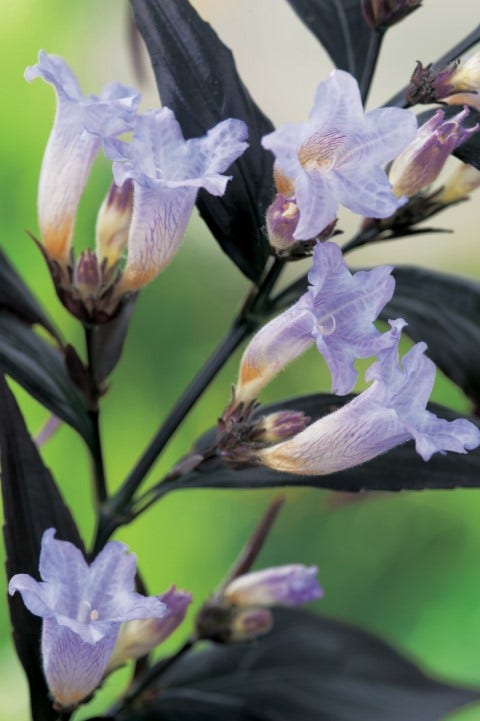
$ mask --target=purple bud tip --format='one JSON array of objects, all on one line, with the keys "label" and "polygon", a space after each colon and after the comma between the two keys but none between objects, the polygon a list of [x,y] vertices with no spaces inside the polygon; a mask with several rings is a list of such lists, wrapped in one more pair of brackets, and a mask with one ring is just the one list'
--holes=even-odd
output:
[{"label": "purple bud tip", "polygon": [[293,238],[299,219],[299,211],[294,199],[290,199],[281,194],[277,194],[274,201],[269,207],[266,214],[266,222],[269,241],[271,246],[277,250],[281,251],[285,251],[298,242]]}]

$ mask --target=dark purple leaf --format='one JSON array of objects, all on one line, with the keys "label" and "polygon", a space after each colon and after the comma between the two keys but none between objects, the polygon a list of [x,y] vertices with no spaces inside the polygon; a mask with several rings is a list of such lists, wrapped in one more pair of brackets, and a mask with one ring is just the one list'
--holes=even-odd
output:
[{"label": "dark purple leaf", "polygon": [[[4,532],[6,552],[6,568],[8,579],[17,573],[27,573],[38,579],[38,567],[42,534],[49,527],[57,528],[57,538],[73,542],[78,548],[84,548],[76,526],[50,473],[43,464],[35,445],[29,435],[17,404],[4,378],[0,374],[0,441],[1,479],[4,516]],[[41,620],[27,611],[19,594],[9,598],[10,611],[15,645],[29,682],[33,721],[52,721],[59,716],[52,708],[41,667],[40,652]]]},{"label": "dark purple leaf", "polygon": [[[377,34],[366,22],[363,15],[361,0],[287,0],[299,17],[325,48],[329,54],[336,67],[349,72],[362,84],[370,47],[375,47]],[[375,50],[378,55],[379,45]]]},{"label": "dark purple leaf", "polygon": [[50,320],[16,271],[7,259],[4,253],[0,250],[0,311],[6,311],[10,313],[28,324],[39,324],[49,332],[55,339],[59,340],[59,334],[52,324]]},{"label": "dark purple leaf", "polygon": [[268,635],[250,643],[215,646],[190,654],[179,661],[158,680],[157,686],[149,687],[141,701],[137,701],[135,711],[125,711],[116,717],[117,721],[195,721],[211,719],[229,721],[438,721],[451,711],[479,699],[479,692],[433,679],[383,641],[372,635],[350,625],[300,610],[278,610],[275,615],[274,628]]},{"label": "dark purple leaf", "polygon": [[200,190],[197,203],[201,214],[220,245],[246,276],[254,280],[258,279],[264,269],[268,253],[268,244],[262,232],[265,212],[273,197],[272,155],[261,148],[259,139],[274,128],[271,123],[256,105],[238,75],[231,51],[223,44],[209,24],[203,21],[187,0],[131,0],[137,26],[146,43],[156,78],[162,103],[174,111],[186,138],[202,135],[215,124],[229,117],[243,119],[248,125],[250,147],[231,167],[228,173],[233,176],[223,197],[214,197]]},{"label": "dark purple leaf", "polygon": [[39,336],[26,324],[8,313],[0,313],[0,370],[14,379],[51,412],[75,428],[83,437],[88,444],[92,444],[92,425],[83,399],[69,376],[62,352]]}]

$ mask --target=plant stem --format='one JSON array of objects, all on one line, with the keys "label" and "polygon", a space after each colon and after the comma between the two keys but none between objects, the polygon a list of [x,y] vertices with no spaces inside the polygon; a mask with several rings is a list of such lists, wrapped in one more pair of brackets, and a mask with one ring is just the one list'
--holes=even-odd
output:
[{"label": "plant stem", "polygon": [[248,572],[261,550],[282,507],[285,502],[285,496],[279,496],[270,504],[257,526],[228,573],[215,595],[220,596],[228,584],[236,578]]},{"label": "plant stem", "polygon": [[121,510],[132,497],[135,492],[167,443],[186,415],[227,360],[237,347],[248,335],[251,329],[250,322],[245,320],[234,325],[181,397],[154,437],[137,464],[110,504],[110,508],[115,511]]},{"label": "plant stem", "polygon": [[91,450],[93,479],[97,507],[100,507],[108,498],[101,440],[99,418],[100,411],[98,401],[100,396],[96,368],[96,362],[94,350],[94,335],[97,328],[91,324],[84,324],[86,342],[89,386],[88,391],[88,412],[92,422],[93,432],[93,446]]}]

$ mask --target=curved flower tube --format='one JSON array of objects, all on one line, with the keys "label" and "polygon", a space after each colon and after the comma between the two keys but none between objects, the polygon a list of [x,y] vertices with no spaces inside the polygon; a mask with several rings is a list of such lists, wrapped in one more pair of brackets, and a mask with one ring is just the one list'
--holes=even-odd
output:
[{"label": "curved flower tube", "polygon": [[89,566],[80,551],[73,544],[54,539],[55,529],[47,529],[42,538],[39,569],[42,583],[26,574],[17,574],[9,581],[9,594],[20,592],[27,608],[34,614],[43,618],[41,647],[44,673],[51,693],[61,707],[73,707],[93,692],[102,681],[122,623],[135,619],[161,619],[168,614],[168,606],[157,597],[145,597],[135,592],[136,559],[123,544],[115,541],[109,542]]},{"label": "curved flower tube", "polygon": [[285,125],[262,138],[262,146],[276,154],[276,180],[278,192],[292,199],[299,209],[299,220],[293,236],[296,240],[311,240],[335,219],[339,203],[356,213],[369,217],[382,218],[391,216],[404,202],[392,193],[391,186],[382,167],[398,155],[414,138],[417,126],[416,117],[411,111],[394,108],[385,108],[373,110],[365,114],[356,80],[347,72],[336,70],[318,88],[309,120],[305,123]]},{"label": "curved flower tube", "polygon": [[230,176],[221,175],[246,148],[247,127],[243,121],[232,119],[225,120],[215,126],[203,137],[184,140],[180,127],[169,107],[146,112],[136,118],[135,133],[132,143],[126,143],[110,138],[104,142],[105,153],[113,161],[113,171],[116,185],[121,186],[129,179],[133,180],[134,192],[133,213],[129,232],[127,261],[121,284],[123,292],[138,289],[153,279],[170,261],[176,252],[184,234],[191,215],[199,188],[204,188],[214,195],[223,195]]},{"label": "curved flower tube", "polygon": [[300,475],[325,475],[359,465],[413,438],[418,452],[426,462],[436,452],[454,451],[461,454],[480,445],[480,431],[475,425],[464,419],[449,421],[437,417],[425,408],[434,382],[435,364],[423,354],[427,345],[419,343],[409,350],[400,363],[398,357],[398,343],[403,321],[391,322],[391,334],[397,339],[394,346],[381,352],[378,359],[367,371],[366,378],[374,382],[370,387],[340,409],[320,419],[289,440],[256,452],[258,462],[274,469]]},{"label": "curved flower tube", "polygon": [[358,376],[354,366],[355,359],[370,357],[394,342],[390,333],[381,334],[375,327],[374,322],[383,308],[393,295],[395,283],[391,274],[392,266],[380,266],[370,271],[362,271],[352,274],[345,263],[340,249],[334,242],[318,242],[314,252],[312,268],[308,276],[310,288],[295,304],[264,326],[251,340],[242,357],[235,397],[236,402],[248,402],[257,396],[259,391],[282,369],[314,343],[325,359],[332,374],[332,391],[341,395],[350,393]]},{"label": "curved flower tube", "polygon": [[291,607],[322,598],[323,592],[316,577],[318,570],[315,566],[307,567],[301,564],[292,564],[284,566],[274,567],[242,575],[230,582],[224,592],[225,600],[229,603],[240,606],[284,606]]},{"label": "curved flower tube", "polygon": [[43,158],[38,191],[38,204],[39,224],[43,243],[48,257],[66,265],[70,252],[75,218],[78,205],[95,157],[101,145],[102,137],[118,135],[130,129],[140,96],[134,89],[117,83],[108,84],[99,96],[82,94],[76,77],[66,62],[60,57],[40,51],[38,63],[26,69],[25,77],[29,82],[38,77],[53,85],[57,94],[57,109],[54,123]]},{"label": "curved flower tube", "polygon": [[420,127],[413,142],[394,160],[390,169],[389,178],[395,194],[411,196],[418,192],[437,178],[444,166],[450,154],[480,128],[478,124],[466,129],[461,122],[466,119],[470,112],[466,105],[463,110],[451,118],[445,119],[445,111],[439,110],[425,123]]}]

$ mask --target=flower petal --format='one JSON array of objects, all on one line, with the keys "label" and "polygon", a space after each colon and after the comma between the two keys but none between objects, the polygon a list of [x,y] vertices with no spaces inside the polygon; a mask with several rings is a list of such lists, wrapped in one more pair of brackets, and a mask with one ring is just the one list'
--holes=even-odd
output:
[{"label": "flower petal", "polygon": [[119,623],[112,627],[110,634],[95,644],[86,643],[75,633],[65,626],[61,626],[53,619],[44,619],[42,633],[42,656],[44,673],[51,693],[60,705],[66,707],[74,707],[87,697],[98,687],[101,682],[118,633]]},{"label": "flower petal", "polygon": [[29,81],[39,76],[55,87],[58,100],[56,118],[45,150],[39,182],[38,199],[39,224],[45,249],[50,257],[63,264],[67,263],[70,250],[77,207],[103,136],[120,133],[130,128],[132,119],[140,97],[133,89],[117,84],[108,86],[100,97],[83,95],[74,74],[63,59],[40,51],[38,64],[26,69],[25,76]]},{"label": "flower petal", "polygon": [[480,430],[473,424],[465,420],[448,421],[438,418],[424,408],[432,386],[435,369],[433,363],[424,356],[425,344],[417,344],[405,356],[401,366],[398,362],[398,343],[402,321],[397,321],[392,324],[391,334],[397,341],[393,346],[379,353],[379,360],[371,366],[366,378],[374,381],[370,387],[349,403],[338,410],[320,419],[290,440],[262,450],[257,453],[260,462],[274,469],[301,475],[323,475],[359,465],[414,437],[417,450],[425,461],[435,452],[443,452],[447,450],[463,453],[480,445]]}]

